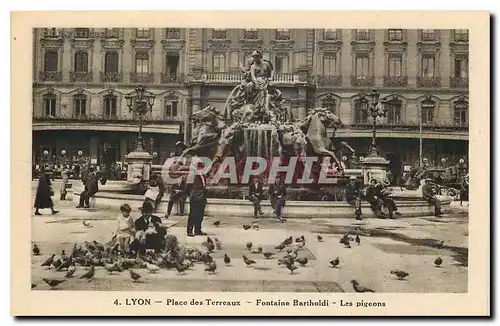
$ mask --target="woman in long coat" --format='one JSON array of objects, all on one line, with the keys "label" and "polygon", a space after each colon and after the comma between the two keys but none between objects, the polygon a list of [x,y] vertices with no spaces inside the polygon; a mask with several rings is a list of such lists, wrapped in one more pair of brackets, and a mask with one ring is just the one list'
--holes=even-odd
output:
[{"label": "woman in long coat", "polygon": [[53,202],[51,196],[54,194],[51,186],[51,182],[48,174],[44,173],[40,177],[36,195],[34,207],[35,207],[35,215],[43,215],[39,211],[39,209],[49,208],[52,210],[52,214],[58,213],[58,211],[54,210]]}]

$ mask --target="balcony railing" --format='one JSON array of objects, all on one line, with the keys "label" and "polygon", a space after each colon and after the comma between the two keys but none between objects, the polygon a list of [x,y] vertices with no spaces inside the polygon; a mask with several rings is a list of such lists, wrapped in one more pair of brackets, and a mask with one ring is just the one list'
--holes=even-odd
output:
[{"label": "balcony railing", "polygon": [[84,72],[82,72],[70,71],[70,81],[73,82],[79,82],[77,81],[84,82],[92,82],[92,78],[93,76],[92,71]]},{"label": "balcony railing", "polygon": [[54,81],[58,82],[62,81],[62,72],[60,71],[42,71],[40,72],[39,73],[39,77],[41,81]]},{"label": "balcony railing", "polygon": [[180,29],[174,28],[167,28],[166,33],[166,39],[180,39]]},{"label": "balcony railing", "polygon": [[408,77],[406,76],[384,76],[384,86],[387,87],[406,87],[408,82]]},{"label": "balcony railing", "polygon": [[351,86],[373,86],[374,84],[374,77],[372,76],[351,76]]},{"label": "balcony railing", "polygon": [[61,34],[58,28],[44,28],[43,33],[43,37],[46,38],[60,38],[61,36]]},{"label": "balcony railing", "polygon": [[244,33],[244,39],[250,40],[257,39],[258,39],[258,30],[245,30]]},{"label": "balcony railing", "polygon": [[468,88],[469,86],[469,78],[467,77],[450,77],[450,87],[453,88]]},{"label": "balcony railing", "polygon": [[122,73],[114,72],[100,72],[100,81],[104,83],[107,82],[121,82],[123,78],[122,77]]},{"label": "balcony railing", "polygon": [[186,75],[177,73],[178,74],[173,74],[161,73],[161,83],[164,84],[181,84],[185,82],[185,76]]},{"label": "balcony railing", "polygon": [[203,75],[203,80],[210,81],[210,82],[231,83],[237,83],[242,81],[243,80],[243,76],[241,73],[237,72],[212,72]]},{"label": "balcony railing", "polygon": [[273,82],[278,83],[292,83],[299,82],[299,76],[298,74],[286,73],[277,73],[274,76],[274,78]]},{"label": "balcony railing", "polygon": [[336,30],[324,30],[324,37],[323,35],[324,40],[339,40],[340,38],[340,32]]},{"label": "balcony railing", "polygon": [[417,87],[428,88],[437,88],[441,87],[441,78],[439,77],[417,77]]},{"label": "balcony railing", "polygon": [[131,72],[130,75],[130,82],[133,83],[149,84],[154,82],[154,77],[152,73],[143,73]]},{"label": "balcony railing", "polygon": [[422,41],[426,41],[431,42],[436,40],[436,34],[434,33],[422,33],[421,35],[421,39]]},{"label": "balcony railing", "polygon": [[[120,123],[128,123],[133,124],[137,123],[139,119],[132,116],[99,114],[97,115],[93,114],[74,116],[76,115],[68,115],[49,116],[41,114],[33,115],[33,122],[78,122],[82,123],[91,122],[96,122],[103,121],[101,122]],[[152,117],[145,116],[143,119],[146,124],[158,124],[168,122],[183,122],[183,117],[164,116],[160,116]]]},{"label": "balcony railing", "polygon": [[[422,129],[429,131],[464,131],[468,130],[468,123],[455,123],[451,122],[449,123],[426,123],[422,124]],[[396,123],[382,122],[377,122],[377,129],[383,130],[404,131],[411,131],[418,130],[420,127],[419,123],[409,122],[402,122],[400,121]],[[357,122],[350,125],[346,125],[347,129],[362,129],[371,130],[373,126],[372,122]]]},{"label": "balcony railing", "polygon": [[370,41],[370,32],[368,31],[364,31],[362,32],[356,32],[355,39],[357,41]]},{"label": "balcony railing", "polygon": [[469,34],[467,33],[455,33],[454,36],[454,40],[457,42],[468,42],[469,40]]},{"label": "balcony railing", "polygon": [[316,77],[316,81],[317,85],[322,86],[337,86],[337,87],[341,86],[342,77],[339,75],[317,75]]}]

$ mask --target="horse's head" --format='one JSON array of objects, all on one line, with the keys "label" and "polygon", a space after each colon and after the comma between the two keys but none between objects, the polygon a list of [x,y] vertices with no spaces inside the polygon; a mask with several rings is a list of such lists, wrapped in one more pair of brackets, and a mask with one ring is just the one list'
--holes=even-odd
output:
[{"label": "horse's head", "polygon": [[332,127],[336,128],[340,126],[342,123],[339,117],[334,114],[330,110],[325,108],[321,108],[316,113],[318,117],[326,127]]},{"label": "horse's head", "polygon": [[217,117],[221,118],[219,113],[216,108],[209,105],[207,105],[207,106],[191,114],[190,119],[197,122],[204,122],[211,121],[216,117]]}]

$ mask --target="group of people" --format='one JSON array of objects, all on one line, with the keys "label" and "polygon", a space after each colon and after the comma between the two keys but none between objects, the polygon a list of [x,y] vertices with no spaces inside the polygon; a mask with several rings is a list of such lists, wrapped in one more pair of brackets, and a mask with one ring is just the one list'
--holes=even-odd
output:
[{"label": "group of people", "polygon": [[[285,206],[286,188],[283,177],[277,177],[275,183],[270,185],[268,191],[270,202],[273,209],[273,214],[275,214],[278,220],[282,222],[287,221],[283,216],[283,209]],[[261,208],[261,202],[264,197],[263,182],[261,178],[257,176],[254,176],[251,181],[249,187],[249,200],[253,203],[254,211],[254,218],[264,214]]]}]

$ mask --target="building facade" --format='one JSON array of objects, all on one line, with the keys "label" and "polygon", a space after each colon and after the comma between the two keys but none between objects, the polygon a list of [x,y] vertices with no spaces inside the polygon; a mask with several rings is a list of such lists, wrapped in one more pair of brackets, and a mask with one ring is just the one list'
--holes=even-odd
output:
[{"label": "building facade", "polygon": [[377,139],[382,152],[391,162],[391,168],[396,174],[402,165],[414,165],[419,159],[419,144],[422,137],[423,155],[435,166],[444,158],[452,163],[468,154],[468,30],[430,30],[272,29],[187,29],[165,28],[142,29],[132,28],[41,28],[34,31],[33,93],[33,159],[36,163],[47,151],[49,159],[58,160],[63,150],[72,161],[79,151],[96,163],[123,161],[126,154],[133,149],[138,129],[137,120],[127,107],[124,97],[140,83],[156,96],[152,111],[146,118],[143,130],[146,148],[157,153],[154,163],[159,164],[167,157],[178,140],[189,141],[191,136],[189,114],[209,103],[223,112],[226,100],[232,89],[241,82],[240,65],[248,60],[253,50],[259,50],[275,67],[275,82],[288,102],[296,119],[305,117],[309,108],[321,106],[329,108],[346,124],[335,135],[349,142],[361,157],[367,154],[372,135],[371,121],[364,109],[363,95],[377,88],[386,102],[387,116],[377,121]]}]

